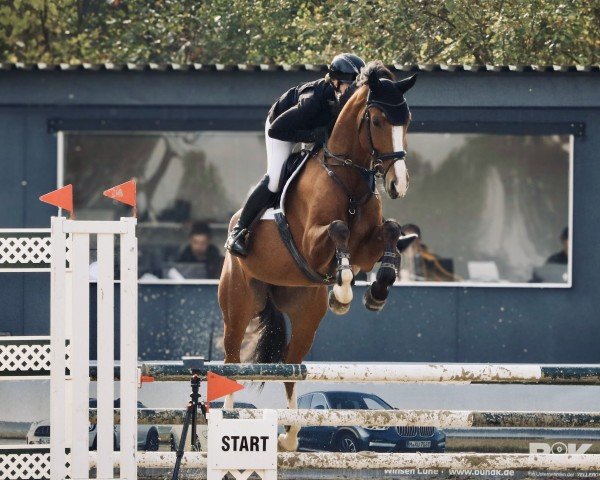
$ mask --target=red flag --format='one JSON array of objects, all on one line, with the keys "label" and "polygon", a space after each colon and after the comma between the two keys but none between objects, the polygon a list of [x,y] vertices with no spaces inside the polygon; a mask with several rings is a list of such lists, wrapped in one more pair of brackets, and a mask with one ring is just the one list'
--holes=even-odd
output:
[{"label": "red flag", "polygon": [[67,185],[54,191],[48,193],[39,197],[40,202],[41,201],[63,209],[67,211],[73,216],[73,188],[71,183]]},{"label": "red flag", "polygon": [[107,197],[116,200],[120,202],[131,206],[136,208],[136,183],[134,179],[129,181],[106,190],[103,194]]},{"label": "red flag", "polygon": [[208,387],[207,385],[207,404],[214,400],[230,394],[243,389],[243,385],[227,378],[208,371],[207,376]]}]

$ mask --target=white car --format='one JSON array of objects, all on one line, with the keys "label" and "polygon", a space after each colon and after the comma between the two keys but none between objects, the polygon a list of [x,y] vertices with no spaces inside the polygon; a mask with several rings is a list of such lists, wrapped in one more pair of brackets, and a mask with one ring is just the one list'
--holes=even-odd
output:
[{"label": "white car", "polygon": [[[182,433],[183,425],[176,425],[171,428],[169,437],[170,439],[170,447],[171,451],[177,451]],[[198,423],[197,426],[197,434],[200,445],[200,451],[207,451],[207,425]],[[256,406],[250,403],[234,402],[234,409],[256,409]],[[191,451],[191,425],[188,429],[184,451]],[[211,402],[210,407],[212,409],[218,409],[223,408],[223,402]]]},{"label": "white car", "polygon": [[[27,433],[26,438],[27,444],[50,444],[50,420],[43,420],[41,421],[32,423]],[[96,447],[96,425],[91,423],[89,425],[89,443],[90,449],[94,450]],[[117,434],[115,425],[115,446],[118,446]]]},{"label": "white car", "polygon": [[[158,428],[153,425],[138,425],[137,429],[138,437],[138,450],[147,451],[158,451],[159,447],[159,435]],[[35,422],[31,425],[26,436],[27,444],[49,444],[50,440],[50,423],[48,419],[43,421]],[[97,438],[96,424],[89,423],[89,446],[90,450],[96,450]],[[120,450],[120,429],[118,425],[114,425],[114,450]],[[90,408],[96,408],[96,399],[91,398],[90,401]],[[138,402],[138,408],[147,408],[140,402]],[[115,408],[119,408],[119,398],[115,402]]]}]

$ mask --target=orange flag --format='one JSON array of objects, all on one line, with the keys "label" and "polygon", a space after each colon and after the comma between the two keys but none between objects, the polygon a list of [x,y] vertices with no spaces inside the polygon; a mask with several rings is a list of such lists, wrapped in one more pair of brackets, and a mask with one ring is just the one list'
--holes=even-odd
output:
[{"label": "orange flag", "polygon": [[207,385],[207,404],[214,400],[230,394],[243,389],[243,385],[227,378],[208,371],[207,376],[208,387]]},{"label": "orange flag", "polygon": [[136,183],[134,179],[111,188],[103,192],[104,196],[116,200],[120,202],[131,206],[136,208]]},{"label": "orange flag", "polygon": [[71,183],[67,185],[54,191],[48,193],[39,197],[39,200],[65,210],[69,212],[72,217],[73,215],[73,187]]}]

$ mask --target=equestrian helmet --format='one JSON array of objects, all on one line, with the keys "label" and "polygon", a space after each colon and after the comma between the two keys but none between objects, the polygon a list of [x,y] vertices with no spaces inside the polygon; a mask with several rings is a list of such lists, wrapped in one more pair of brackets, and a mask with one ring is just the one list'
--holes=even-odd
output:
[{"label": "equestrian helmet", "polygon": [[365,62],[358,56],[350,53],[343,53],[334,57],[328,69],[328,75],[330,80],[338,80],[345,83],[352,83],[360,72],[361,68],[365,66]]}]

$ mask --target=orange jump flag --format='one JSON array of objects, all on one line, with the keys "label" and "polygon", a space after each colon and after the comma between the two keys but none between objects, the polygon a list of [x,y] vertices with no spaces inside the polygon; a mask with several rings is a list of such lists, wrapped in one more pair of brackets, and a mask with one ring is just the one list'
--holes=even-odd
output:
[{"label": "orange jump flag", "polygon": [[214,400],[238,391],[244,389],[243,385],[227,378],[208,371],[207,376],[208,387],[207,385],[207,404]]},{"label": "orange jump flag", "polygon": [[137,216],[136,207],[136,181],[132,179],[132,180],[126,182],[111,188],[103,192],[103,195],[107,197],[128,205],[133,207],[133,217]]},{"label": "orange jump flag", "polygon": [[135,180],[131,180],[111,188],[103,192],[104,196],[118,201],[125,204],[135,207],[136,205],[136,184]]},{"label": "orange jump flag", "polygon": [[67,185],[54,191],[48,193],[39,197],[39,200],[65,210],[69,212],[70,216],[73,217],[74,216],[73,207],[73,187],[71,183]]}]

